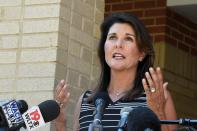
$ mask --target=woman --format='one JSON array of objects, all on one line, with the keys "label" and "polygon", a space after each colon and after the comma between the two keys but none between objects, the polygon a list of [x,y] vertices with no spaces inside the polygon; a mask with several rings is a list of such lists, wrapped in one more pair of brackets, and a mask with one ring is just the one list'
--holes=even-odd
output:
[{"label": "woman", "polygon": [[[152,44],[151,39],[146,29],[142,23],[134,16],[130,14],[126,13],[114,13],[105,19],[101,26],[101,36],[99,44],[98,53],[101,65],[101,73],[99,82],[96,88],[92,91],[88,91],[83,94],[80,98],[77,104],[75,114],[74,121],[73,130],[88,131],[88,125],[92,122],[93,118],[93,114],[95,107],[92,103],[94,97],[100,92],[107,92],[110,99],[110,104],[106,107],[106,111],[104,115],[102,123],[104,127],[104,130],[111,131],[117,130],[118,122],[120,118],[119,114],[121,109],[126,106],[129,106],[134,108],[140,106],[147,106],[154,111],[158,118],[164,120],[168,119],[171,120],[176,119],[176,114],[173,102],[170,94],[167,89],[167,82],[163,82],[163,76],[160,68],[158,66],[155,70],[153,67],[154,56],[154,52]],[[70,95],[67,90],[65,82],[63,80],[57,85],[55,99],[60,102],[63,103],[63,107],[66,107],[66,104]],[[56,120],[56,127],[57,131],[65,131],[65,127],[64,108],[62,108],[61,114]],[[176,127],[172,126],[166,126],[162,126],[163,131],[173,130]]]}]

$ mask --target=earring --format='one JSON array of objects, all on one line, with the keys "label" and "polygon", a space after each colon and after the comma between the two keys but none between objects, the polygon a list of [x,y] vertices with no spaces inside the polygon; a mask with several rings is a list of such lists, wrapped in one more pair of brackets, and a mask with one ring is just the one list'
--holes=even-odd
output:
[{"label": "earring", "polygon": [[140,63],[143,59],[142,56],[141,58],[139,58]]}]

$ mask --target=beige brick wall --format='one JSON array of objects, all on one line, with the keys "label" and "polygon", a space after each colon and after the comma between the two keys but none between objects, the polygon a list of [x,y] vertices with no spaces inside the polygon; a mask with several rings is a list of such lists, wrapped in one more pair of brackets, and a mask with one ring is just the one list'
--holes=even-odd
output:
[{"label": "beige brick wall", "polygon": [[[64,69],[64,71],[61,70],[56,72],[56,82],[63,78],[65,79],[69,85],[69,89],[71,92],[71,97],[69,105],[67,111],[67,120],[68,118],[67,125],[69,130],[71,130],[73,122],[73,116],[74,110],[73,110],[80,95],[86,90],[93,87],[95,82],[98,77],[99,72],[94,70],[97,69],[97,71],[99,67],[98,61],[96,64],[95,62],[97,58],[95,55],[96,52],[95,47],[97,40],[99,36],[99,33],[94,33],[98,30],[97,28],[100,24],[103,19],[104,9],[104,0],[96,1],[98,0],[74,0],[70,1],[62,1],[60,16],[59,35],[58,41],[59,40],[58,44],[61,45],[57,48],[59,49],[57,59],[58,66]],[[99,13],[102,14],[99,18]],[[65,55],[67,57],[61,57]]]},{"label": "beige brick wall", "polygon": [[[104,0],[27,0],[0,0],[0,99],[23,99],[27,101],[30,107],[36,105],[45,100],[53,98],[53,90],[58,81],[65,78],[69,85],[69,89],[71,93],[71,97],[68,109],[67,110],[68,123],[67,125],[69,130],[71,130],[72,124],[73,110],[77,101],[79,96],[87,89],[93,87],[98,77],[99,71],[98,60],[96,54],[97,40],[99,36],[99,25],[103,19],[104,9]],[[38,130],[49,131],[51,126],[49,125]]]}]

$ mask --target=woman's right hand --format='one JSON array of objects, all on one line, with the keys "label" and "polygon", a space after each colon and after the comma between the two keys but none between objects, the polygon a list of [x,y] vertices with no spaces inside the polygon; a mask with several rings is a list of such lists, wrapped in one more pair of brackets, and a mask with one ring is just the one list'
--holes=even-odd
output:
[{"label": "woman's right hand", "polygon": [[55,119],[55,123],[56,129],[57,131],[61,130],[65,128],[66,121],[65,114],[65,110],[66,106],[68,103],[68,101],[70,97],[70,92],[68,90],[68,86],[65,82],[64,80],[61,80],[56,87],[55,90],[54,98],[56,101],[60,106],[60,112],[59,116]]}]

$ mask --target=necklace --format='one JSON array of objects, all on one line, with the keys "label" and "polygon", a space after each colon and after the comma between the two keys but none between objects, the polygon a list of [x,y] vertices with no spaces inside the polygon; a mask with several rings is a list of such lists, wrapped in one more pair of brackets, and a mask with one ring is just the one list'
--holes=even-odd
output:
[{"label": "necklace", "polygon": [[118,92],[120,91],[115,90],[111,90],[111,94],[114,95],[115,95],[116,98],[120,98],[118,97],[122,96],[128,92],[129,91]]},{"label": "necklace", "polygon": [[119,97],[121,95],[127,93],[125,92],[119,92],[115,90],[114,90],[116,97]]},{"label": "necklace", "polygon": [[[124,89],[127,89],[122,91],[123,92],[119,91],[115,90],[117,89],[112,88],[108,88],[108,92],[112,98],[113,99],[117,100],[123,96],[127,93],[129,92],[130,88],[129,87]],[[132,86],[130,87],[133,87],[133,83]]]}]

